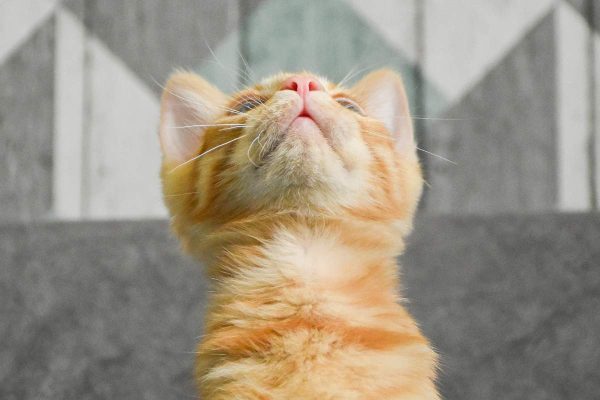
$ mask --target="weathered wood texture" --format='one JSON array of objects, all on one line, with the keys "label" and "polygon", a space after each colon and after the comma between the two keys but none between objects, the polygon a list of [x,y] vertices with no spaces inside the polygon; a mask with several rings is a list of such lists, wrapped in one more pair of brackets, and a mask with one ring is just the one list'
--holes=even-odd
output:
[{"label": "weathered wood texture", "polygon": [[14,52],[0,66],[0,220],[27,220],[43,218],[49,215],[52,206],[53,136],[53,66],[54,20],[48,20]]},{"label": "weathered wood texture", "polygon": [[[418,139],[430,186],[422,208],[429,213],[492,213],[513,211],[570,210],[598,209],[600,196],[600,61],[599,5],[593,0],[512,0],[483,2],[478,0],[325,0],[225,0],[163,2],[158,0],[111,2],[96,0],[6,0],[0,3],[0,78],[7,83],[0,86],[1,109],[0,140],[6,141],[6,167],[1,171],[3,208],[0,218],[143,218],[166,215],[160,197],[158,177],[159,152],[156,136],[158,97],[167,75],[177,67],[198,71],[227,91],[276,71],[309,69],[337,81],[350,74],[350,84],[370,69],[388,65],[403,72],[411,99]],[[53,37],[32,54],[31,42],[41,35]],[[37,139],[15,144],[33,129]],[[431,152],[457,163],[452,164],[426,152]],[[14,173],[19,158],[19,175]]]},{"label": "weathered wood texture", "polygon": [[428,121],[426,149],[452,161],[429,157],[428,181],[431,185],[426,202],[426,209],[431,212],[454,213],[488,213],[516,211],[539,211],[552,209],[556,206],[557,168],[555,86],[554,48],[553,41],[554,33],[553,16],[549,15],[531,29],[529,33],[462,97],[440,115],[440,120]]}]

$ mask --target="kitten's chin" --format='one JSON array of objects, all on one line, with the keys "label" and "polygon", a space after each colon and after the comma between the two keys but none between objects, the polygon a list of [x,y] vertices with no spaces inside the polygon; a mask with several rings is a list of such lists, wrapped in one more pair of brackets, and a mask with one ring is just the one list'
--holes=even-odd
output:
[{"label": "kitten's chin", "polygon": [[322,136],[322,131],[316,123],[311,117],[305,116],[297,116],[290,125],[286,134],[289,135],[318,135]]}]

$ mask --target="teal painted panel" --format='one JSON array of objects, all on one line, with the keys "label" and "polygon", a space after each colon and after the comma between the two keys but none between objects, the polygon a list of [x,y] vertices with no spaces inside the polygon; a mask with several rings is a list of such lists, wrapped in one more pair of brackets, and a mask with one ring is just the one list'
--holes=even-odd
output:
[{"label": "teal painted panel", "polygon": [[[416,68],[405,55],[393,47],[348,4],[340,0],[318,1],[271,0],[262,3],[252,10],[251,14],[246,16],[240,41],[250,68],[250,74],[253,79],[258,79],[280,71],[295,71],[308,70],[325,76],[334,81],[340,81],[351,71],[359,72],[350,82],[354,81],[368,71],[383,67],[389,67],[403,73],[409,96],[414,106],[417,83],[416,78]],[[437,90],[425,82],[425,94],[432,99],[439,99],[439,103],[444,104],[443,99]],[[407,37],[406,40],[413,41],[414,37]]]}]

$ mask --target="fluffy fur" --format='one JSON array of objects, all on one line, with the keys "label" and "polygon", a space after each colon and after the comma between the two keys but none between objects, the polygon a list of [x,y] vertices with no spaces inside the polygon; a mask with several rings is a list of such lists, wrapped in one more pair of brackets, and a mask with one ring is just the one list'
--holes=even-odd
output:
[{"label": "fluffy fur", "polygon": [[313,118],[296,118],[304,104],[297,92],[281,89],[291,74],[278,74],[229,97],[193,73],[175,73],[168,82],[162,98],[160,137],[163,154],[162,174],[164,198],[172,217],[172,227],[186,251],[203,262],[214,286],[207,309],[204,336],[199,344],[195,376],[203,399],[307,400],[439,399],[435,386],[436,356],[399,298],[396,258],[402,251],[421,192],[422,178],[402,79],[389,70],[372,72],[352,88],[340,87],[320,77],[302,73],[321,83],[324,89],[309,92],[305,107]]}]

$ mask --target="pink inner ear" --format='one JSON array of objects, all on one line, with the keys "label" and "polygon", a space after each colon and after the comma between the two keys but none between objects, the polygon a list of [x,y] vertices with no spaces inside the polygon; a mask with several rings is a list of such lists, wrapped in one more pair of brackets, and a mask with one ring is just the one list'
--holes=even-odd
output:
[{"label": "pink inner ear", "polygon": [[205,127],[197,125],[206,125],[207,121],[207,115],[203,116],[199,108],[201,108],[201,103],[199,99],[188,98],[193,94],[183,92],[181,96],[170,93],[166,93],[163,98],[162,105],[160,131],[160,138],[163,154],[166,160],[182,163],[188,160],[196,154],[201,146]]},{"label": "pink inner ear", "polygon": [[416,147],[414,142],[413,127],[408,101],[403,83],[401,77],[393,71],[386,69],[376,71],[372,72],[360,80],[353,88],[353,90],[361,102],[368,115],[382,122],[396,140],[397,148],[402,152],[407,154],[412,153],[416,153]]},{"label": "pink inner ear", "polygon": [[181,104],[164,104],[161,126],[161,133],[160,138],[164,156],[167,159],[178,162],[184,162],[190,159],[198,150],[201,145],[204,130],[200,127],[191,127],[191,125],[198,125],[198,122],[195,123],[187,107]]},{"label": "pink inner ear", "polygon": [[178,72],[170,77],[162,96],[161,105],[160,140],[164,161],[179,163],[186,162],[195,156],[201,148],[206,128],[211,124],[220,112],[221,106],[228,99],[221,91],[197,75],[187,72]]}]

